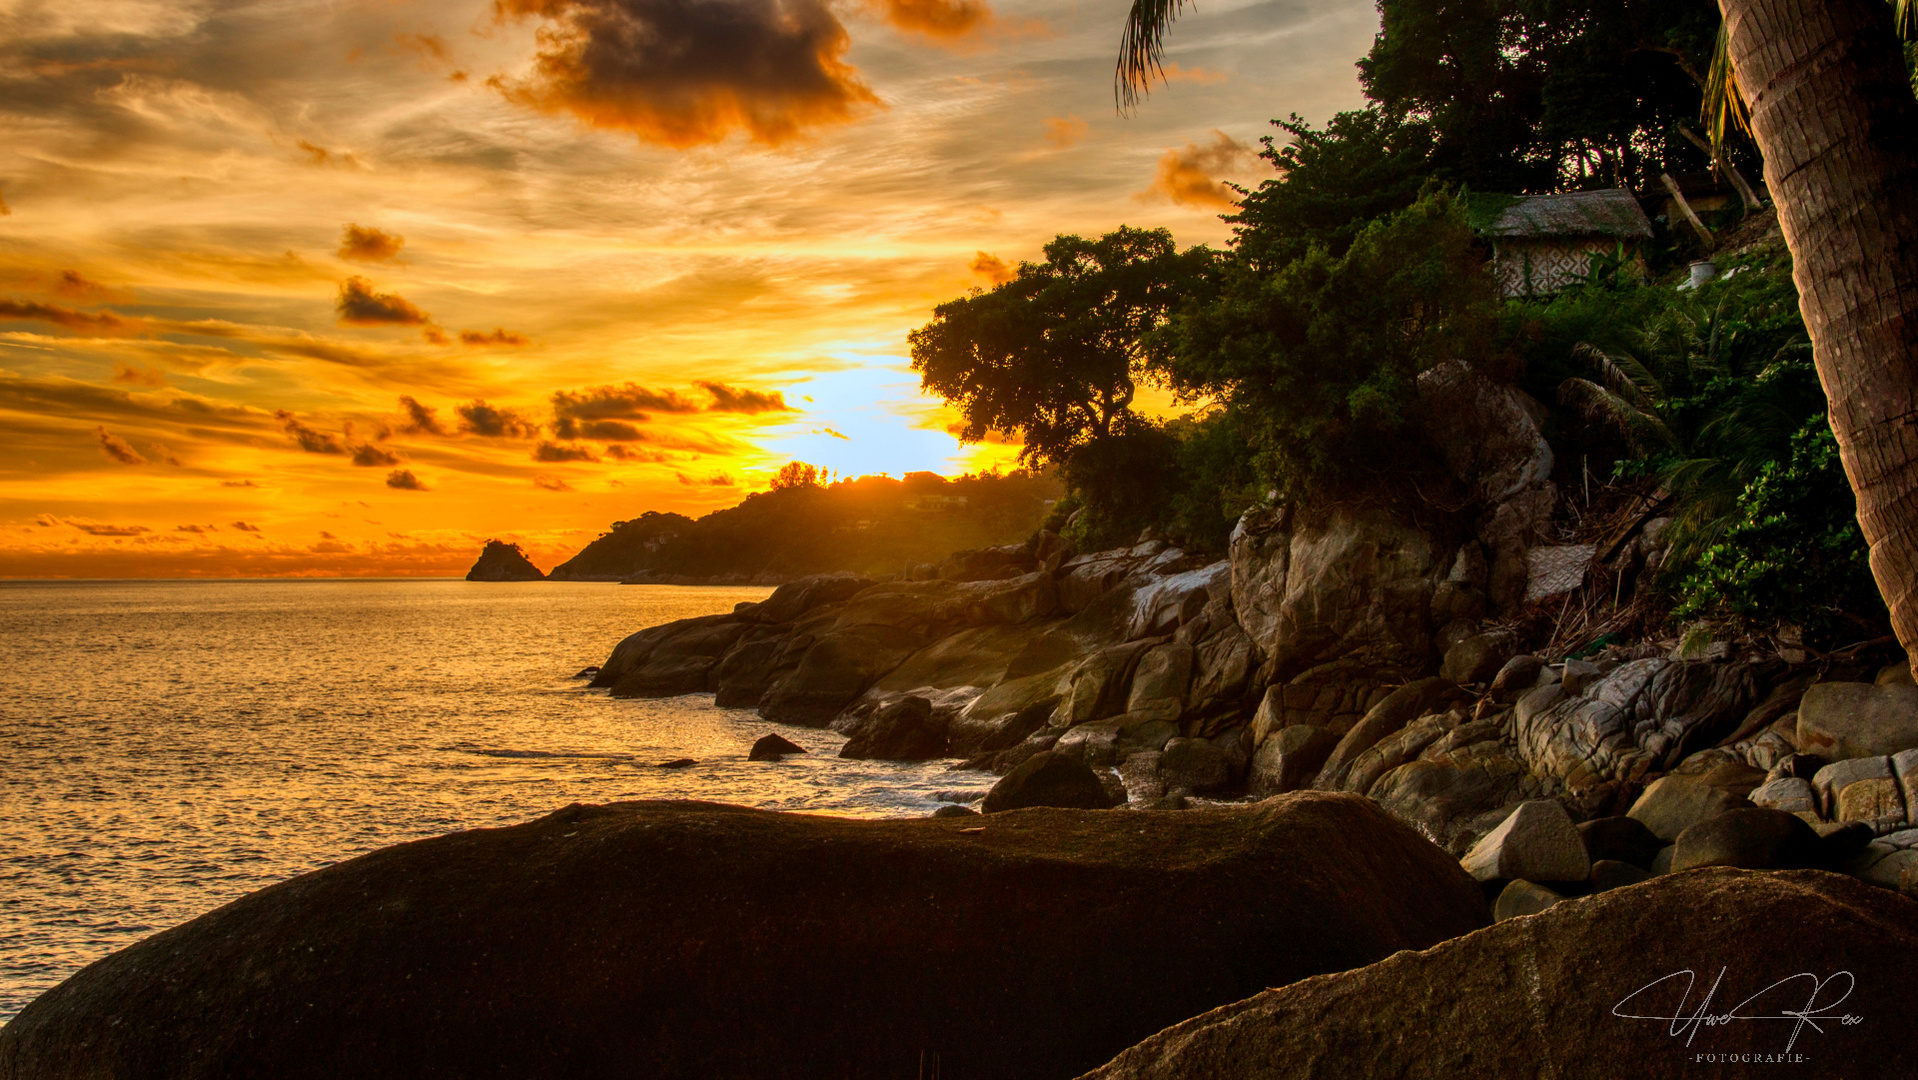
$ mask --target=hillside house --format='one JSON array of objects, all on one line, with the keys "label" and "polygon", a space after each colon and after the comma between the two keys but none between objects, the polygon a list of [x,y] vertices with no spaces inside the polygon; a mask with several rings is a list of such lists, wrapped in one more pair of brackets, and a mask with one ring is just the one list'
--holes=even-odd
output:
[{"label": "hillside house", "polygon": [[1493,245],[1493,270],[1505,297],[1549,296],[1579,282],[1588,274],[1593,255],[1611,255],[1622,245],[1629,256],[1637,257],[1637,245],[1652,236],[1652,226],[1633,194],[1623,188],[1515,198],[1477,230]]}]

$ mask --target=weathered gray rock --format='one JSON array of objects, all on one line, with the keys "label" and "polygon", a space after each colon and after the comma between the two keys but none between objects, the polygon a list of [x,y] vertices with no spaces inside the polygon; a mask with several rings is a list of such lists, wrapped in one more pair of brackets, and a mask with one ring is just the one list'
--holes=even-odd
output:
[{"label": "weathered gray rock", "polygon": [[1526,654],[1511,657],[1493,678],[1489,691],[1492,697],[1501,703],[1510,703],[1516,701],[1518,697],[1534,688],[1545,665],[1544,659],[1535,655]]},{"label": "weathered gray rock", "polygon": [[1515,880],[1508,883],[1501,891],[1494,905],[1494,922],[1503,922],[1509,919],[1537,914],[1565,899],[1563,895],[1547,887],[1526,880]]},{"label": "weathered gray rock", "polygon": [[1567,694],[1574,696],[1586,696],[1587,689],[1607,672],[1599,666],[1589,660],[1573,658],[1565,660],[1560,675],[1560,682]]},{"label": "weathered gray rock", "polygon": [[830,573],[801,578],[780,586],[762,602],[737,612],[740,618],[748,622],[767,624],[787,623],[818,607],[842,602],[876,583],[873,579],[853,573]]},{"label": "weathered gray rock", "polygon": [[1569,882],[1586,880],[1590,873],[1590,862],[1583,840],[1563,806],[1555,800],[1533,800],[1519,804],[1501,825],[1481,839],[1462,860],[1463,867],[1475,880],[1516,879]]},{"label": "weathered gray rock", "polygon": [[771,686],[760,703],[760,714],[771,721],[811,727],[825,726],[876,681],[926,644],[925,638],[904,629],[868,623],[834,631],[810,644],[793,671]]},{"label": "weathered gray rock", "polygon": [[1599,892],[1626,887],[1648,880],[1653,876],[1650,872],[1631,863],[1617,860],[1604,859],[1595,861],[1589,881],[1594,892]]},{"label": "weathered gray rock", "polygon": [[1342,737],[1313,783],[1318,790],[1342,790],[1350,767],[1361,754],[1387,736],[1396,732],[1446,697],[1456,693],[1456,685],[1441,677],[1431,677],[1409,683],[1395,690],[1371,709]]},{"label": "weathered gray rock", "polygon": [[1491,682],[1512,658],[1516,647],[1516,636],[1503,632],[1474,634],[1446,650],[1440,671],[1441,676],[1459,684],[1482,684]]},{"label": "weathered gray rock", "polygon": [[1440,549],[1432,537],[1416,525],[1377,507],[1342,507],[1311,513],[1288,508],[1248,512],[1234,530],[1231,548],[1232,601],[1241,626],[1266,656],[1275,658],[1280,674],[1294,673],[1334,658],[1346,658],[1361,664],[1423,668],[1432,656],[1430,608],[1433,592],[1449,567],[1452,551]]},{"label": "weathered gray rock", "polygon": [[1818,806],[1814,789],[1809,781],[1794,777],[1781,777],[1765,783],[1751,792],[1749,799],[1755,806],[1774,809],[1790,813],[1817,813]]},{"label": "weathered gray rock", "polygon": [[1580,823],[1577,827],[1590,858],[1595,861],[1620,861],[1642,868],[1648,868],[1660,849],[1666,846],[1666,841],[1657,836],[1638,819],[1622,815],[1603,817]]},{"label": "weathered gray rock", "polygon": [[1514,804],[1549,794],[1541,780],[1498,739],[1489,737],[1448,747],[1454,736],[1474,725],[1463,725],[1421,754],[1420,759],[1391,770],[1374,783],[1368,793],[1395,816],[1423,832],[1450,853],[1460,857],[1501,822]]},{"label": "weathered gray rock", "polygon": [[1918,804],[1918,748],[1901,752],[1892,756],[1892,766],[1907,808]]},{"label": "weathered gray rock", "polygon": [[1062,753],[1046,751],[1029,758],[999,780],[989,791],[980,808],[988,814],[1033,807],[1050,807],[1076,809],[1104,809],[1111,803],[1098,776],[1080,760]]},{"label": "weathered gray rock", "polygon": [[806,753],[806,749],[775,733],[770,733],[756,740],[749,752],[748,761],[779,761],[785,754]]},{"label": "weathered gray rock", "polygon": [[1147,713],[1167,721],[1176,720],[1184,712],[1186,697],[1192,678],[1196,651],[1189,645],[1167,644],[1149,650],[1140,657],[1130,687],[1124,710],[1129,713]]},{"label": "weathered gray rock", "polygon": [[1202,793],[1224,787],[1231,779],[1226,753],[1207,739],[1175,738],[1167,742],[1160,757],[1159,767],[1168,790],[1183,788]]},{"label": "weathered gray rock", "polygon": [[930,701],[924,697],[906,696],[881,708],[851,728],[848,740],[839,751],[840,758],[867,760],[920,761],[945,756],[947,752],[946,721],[935,714]]},{"label": "weathered gray rock", "polygon": [[[1630,888],[1562,902],[1529,918],[1511,920],[1422,952],[1404,952],[1365,968],[1292,984],[1179,1023],[1127,1051],[1084,1080],[1325,1080],[1362,1077],[1447,1078],[1551,1077],[1555,1080],[1676,1080],[1704,1075],[1741,1078],[1777,1076],[1794,1024],[1759,1021],[1675,1029],[1666,1016],[1693,1015],[1722,966],[1726,976],[1712,999],[1730,1013],[1740,1003],[1803,1009],[1803,1001],[1788,1005],[1765,988],[1804,973],[1852,972],[1859,991],[1830,1007],[1832,1013],[1858,1015],[1863,1023],[1801,1028],[1791,1050],[1807,1073],[1898,1078],[1918,1073],[1918,1025],[1873,1022],[1868,987],[1903,988],[1918,981],[1918,902],[1840,876],[1812,871],[1766,873],[1709,868],[1656,879]],[[1652,980],[1686,970],[1700,973],[1684,1005],[1685,979]],[[1896,1004],[1877,1006],[1888,1018],[1902,1017]]]},{"label": "weathered gray rock", "polygon": [[1396,732],[1381,739],[1354,759],[1341,782],[1342,789],[1365,794],[1386,773],[1418,757],[1424,750],[1438,741],[1457,723],[1457,717],[1447,714],[1432,714],[1420,718]]},{"label": "weathered gray rock", "polygon": [[1639,796],[1627,815],[1639,821],[1662,840],[1673,841],[1688,828],[1731,810],[1750,807],[1748,800],[1690,777],[1671,775],[1656,780]]},{"label": "weathered gray rock", "polygon": [[1249,771],[1248,786],[1255,796],[1264,797],[1309,787],[1339,740],[1323,729],[1307,725],[1295,725],[1280,730],[1260,744],[1253,756]]},{"label": "weathered gray rock", "polygon": [[1836,821],[1847,822],[1857,821],[1871,825],[1876,832],[1886,833],[1906,828],[1907,810],[1897,782],[1889,777],[1863,780],[1847,785],[1838,795],[1833,816]]},{"label": "weathered gray rock", "polygon": [[1890,779],[1894,776],[1891,759],[1884,756],[1871,756],[1834,761],[1821,768],[1813,775],[1811,783],[1818,800],[1818,810],[1826,817],[1835,817],[1839,794],[1852,785],[1861,781]]},{"label": "weathered gray rock", "polygon": [[1810,686],[1799,703],[1796,746],[1800,752],[1819,755],[1834,760],[1895,754],[1918,747],[1918,686],[1903,684],[1877,686],[1867,683],[1829,682]]},{"label": "weathered gray rock", "polygon": [[1820,865],[1824,849],[1817,834],[1801,818],[1783,811],[1764,808],[1733,809],[1685,829],[1675,840],[1671,864],[1672,872],[1711,866],[1720,866],[1767,870],[1812,868]]},{"label": "weathered gray rock", "polygon": [[1695,751],[1706,748],[1736,728],[1758,697],[1756,679],[1748,664],[1675,663],[1660,657],[1624,663],[1586,688],[1586,696],[1560,696],[1559,688],[1536,689],[1519,700],[1514,729],[1520,751],[1539,775],[1559,777],[1575,791],[1609,779],[1633,784],[1674,766]]}]

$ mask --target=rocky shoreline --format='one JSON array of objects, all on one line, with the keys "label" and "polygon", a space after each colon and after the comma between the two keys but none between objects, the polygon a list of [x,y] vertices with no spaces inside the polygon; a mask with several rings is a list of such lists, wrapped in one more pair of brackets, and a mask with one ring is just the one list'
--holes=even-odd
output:
[{"label": "rocky shoreline", "polygon": [[[1710,961],[1746,990],[1809,977],[1818,987],[1775,1009],[1832,1008],[1813,1052],[1852,1075],[1910,1075],[1918,1042],[1903,1023],[1918,915],[1918,694],[1903,656],[1876,644],[1820,657],[1787,642],[1566,640],[1567,611],[1592,588],[1627,596],[1664,556],[1655,501],[1598,532],[1568,532],[1537,405],[1515,390],[1443,365],[1420,378],[1425,422],[1453,477],[1437,501],[1262,507],[1237,523],[1227,559],[1204,559],[1147,536],[1131,548],[1077,554],[1048,532],[1026,544],[965,552],[887,579],[830,573],[785,583],[762,601],[633,633],[590,676],[617,697],[713,693],[717,704],[847,735],[842,757],[935,761],[1001,775],[979,807],[912,822],[855,822],[673,802],[569,808],[534,823],[401,845],[270,888],[89,966],[0,1028],[0,1079],[97,1075],[831,1077],[1131,1077],[1620,1075],[1619,1059],[1566,1044],[1626,1047],[1632,1076],[1692,1076],[1708,1050],[1716,1075],[1758,1075],[1791,1049],[1760,1023],[1677,1041],[1677,999],[1619,1013],[1634,992]],[[795,747],[767,738],[751,757],[771,769]],[[1860,997],[1818,998],[1842,970]]]}]

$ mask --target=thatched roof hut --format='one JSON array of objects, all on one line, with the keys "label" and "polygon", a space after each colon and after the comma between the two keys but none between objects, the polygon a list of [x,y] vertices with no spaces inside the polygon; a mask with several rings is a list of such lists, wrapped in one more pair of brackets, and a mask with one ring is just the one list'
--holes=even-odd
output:
[{"label": "thatched roof hut", "polygon": [[1499,209],[1477,230],[1494,244],[1494,271],[1505,296],[1550,295],[1582,280],[1589,271],[1592,256],[1614,253],[1621,244],[1632,254],[1638,242],[1652,236],[1651,224],[1632,193],[1624,188],[1516,198]]}]

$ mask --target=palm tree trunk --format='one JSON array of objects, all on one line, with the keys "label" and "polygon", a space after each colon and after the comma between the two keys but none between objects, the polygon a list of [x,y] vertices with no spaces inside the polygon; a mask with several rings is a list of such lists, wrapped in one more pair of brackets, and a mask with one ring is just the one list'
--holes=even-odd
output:
[{"label": "palm tree trunk", "polygon": [[1765,163],[1766,177],[1794,263],[1794,276],[1845,469],[1854,492],[1876,582],[1891,611],[1894,630],[1908,654],[1918,658],[1918,109],[1884,0],[1718,0],[1728,28],[1733,65]]}]

